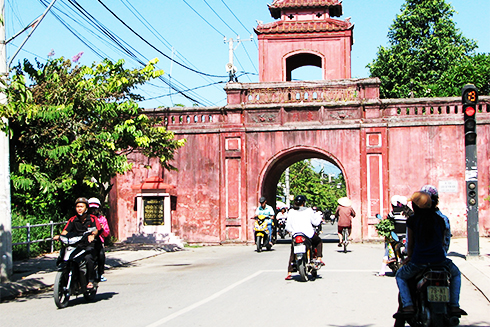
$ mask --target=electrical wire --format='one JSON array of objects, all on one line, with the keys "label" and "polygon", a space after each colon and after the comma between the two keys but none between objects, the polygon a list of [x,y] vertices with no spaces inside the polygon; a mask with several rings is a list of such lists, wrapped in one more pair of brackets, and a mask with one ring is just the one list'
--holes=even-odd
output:
[{"label": "electrical wire", "polygon": [[236,35],[238,35],[238,34],[234,29],[230,27],[228,23],[222,19],[220,15],[212,8],[206,0],[203,0],[204,2],[212,11],[228,28]]},{"label": "electrical wire", "polygon": [[[168,49],[172,51],[172,59],[174,54],[184,62],[196,69],[198,68],[192,64],[186,57],[182,55],[179,51],[175,50],[175,47],[158,32],[145,18],[128,0],[120,0],[121,2],[143,25]],[[215,84],[208,76],[199,75],[202,79],[211,84]],[[171,82],[172,77],[169,72],[169,82]],[[220,91],[216,86],[214,87]]]},{"label": "electrical wire", "polygon": [[135,31],[120,18],[100,0],[97,1],[108,11],[118,20],[134,34],[139,38],[145,43],[156,51],[161,54],[168,59],[172,61],[180,66],[189,70],[193,72],[207,76],[214,77],[222,78],[226,78],[228,76],[220,75],[214,75],[201,72],[191,68],[179,62],[174,60],[150,43],[148,41]]},{"label": "electrical wire", "polygon": [[[102,30],[100,31],[113,42],[114,42],[119,46],[116,48],[122,51],[140,65],[145,66],[146,64],[141,60],[138,57],[133,51],[134,51],[139,55],[143,57],[143,55],[131,47],[129,48],[124,45],[124,41],[119,41],[117,36],[113,35],[107,28],[92,16],[77,3],[74,3],[74,1],[69,1],[78,11],[89,23],[97,29]],[[91,42],[86,42],[82,36],[77,33],[75,29],[61,19],[60,15],[55,15],[66,28],[76,37],[89,48],[102,58],[108,58],[108,56],[103,56],[99,53],[89,44]],[[176,87],[173,87],[174,90],[189,100],[200,105],[204,105],[203,100],[198,100],[194,97],[183,93]],[[168,84],[164,77],[160,76],[159,79]],[[48,5],[43,0],[39,0],[45,5]],[[61,9],[57,8],[57,10],[63,12]],[[64,13],[66,15],[69,17],[68,14]],[[145,58],[146,62],[148,60]]]}]

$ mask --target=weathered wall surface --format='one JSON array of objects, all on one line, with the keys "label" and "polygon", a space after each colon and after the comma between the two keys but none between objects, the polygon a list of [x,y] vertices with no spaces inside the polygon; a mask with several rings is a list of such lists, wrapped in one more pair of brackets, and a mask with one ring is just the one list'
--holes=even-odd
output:
[{"label": "weathered wall surface", "polygon": [[[229,105],[223,108],[173,108],[155,113],[166,117],[168,129],[175,132],[178,138],[187,138],[187,144],[177,152],[174,164],[180,170],[176,172],[146,171],[141,165],[149,163],[145,158],[133,158],[141,164],[131,172],[117,178],[115,189],[111,194],[111,202],[118,221],[117,232],[120,239],[128,237],[136,231],[133,184],[141,183],[152,174],[158,174],[175,187],[176,206],[172,209],[172,231],[185,241],[201,243],[253,242],[251,220],[259,197],[264,194],[272,203],[275,199],[275,188],[280,175],[286,167],[297,161],[313,157],[329,160],[342,170],[346,178],[348,195],[358,216],[354,221],[353,237],[358,240],[377,237],[374,228],[376,213],[388,214],[390,207],[390,198],[394,195],[409,195],[425,184],[432,184],[440,189],[440,208],[450,218],[454,235],[464,235],[466,231],[465,163],[461,103],[458,98],[421,99],[337,101],[327,102],[310,98],[308,102],[302,94],[296,102],[276,103],[257,103]],[[478,129],[479,204],[480,235],[490,235],[490,221],[488,200],[489,173],[490,97],[480,97],[480,111],[477,115]]]}]

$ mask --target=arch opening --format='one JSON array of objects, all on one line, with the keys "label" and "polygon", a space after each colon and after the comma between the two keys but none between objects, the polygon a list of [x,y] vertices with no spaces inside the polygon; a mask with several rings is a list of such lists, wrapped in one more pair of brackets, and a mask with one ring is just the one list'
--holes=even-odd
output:
[{"label": "arch opening", "polygon": [[[328,210],[335,211],[337,199],[347,194],[346,179],[343,171],[339,164],[335,160],[324,153],[311,150],[302,149],[284,154],[271,163],[264,175],[261,186],[261,194],[267,198],[268,202],[273,208],[277,208],[278,203],[282,206],[281,202],[287,206],[294,196],[301,193],[307,197],[307,206],[311,207],[315,206],[324,211]],[[286,183],[286,171],[289,171],[289,181]]]},{"label": "arch opening", "polygon": [[293,81],[293,70],[294,72],[294,80],[319,80],[323,79],[322,72],[322,58],[317,55],[309,53],[299,53],[286,58],[286,81]]}]

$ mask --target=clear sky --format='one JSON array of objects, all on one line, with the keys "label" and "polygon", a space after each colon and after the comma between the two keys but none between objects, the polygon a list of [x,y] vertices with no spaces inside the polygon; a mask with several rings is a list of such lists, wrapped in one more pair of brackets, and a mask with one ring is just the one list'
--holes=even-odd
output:
[{"label": "clear sky", "polygon": [[[222,106],[226,104],[226,95],[223,88],[227,80],[225,66],[228,61],[228,44],[223,41],[224,37],[236,39],[238,34],[243,41],[253,35],[253,40],[235,44],[235,64],[238,68],[240,82],[258,82],[258,53],[257,38],[252,29],[257,26],[257,21],[270,22],[274,21],[266,7],[272,0],[77,0],[57,0],[54,8],[40,24],[14,60],[13,65],[26,58],[32,60],[36,57],[43,63],[53,49],[56,57],[70,58],[83,51],[79,63],[87,65],[106,57],[114,60],[125,59],[127,68],[141,67],[141,63],[156,57],[160,59],[158,67],[166,72],[162,80],[154,80],[140,91],[148,100],[140,103],[141,107],[150,108],[180,104],[191,106],[195,103],[206,106]],[[387,44],[387,32],[405,0],[343,0],[343,20],[349,17],[354,24],[354,43],[352,53],[352,78],[368,77],[369,73],[365,66],[375,59],[378,47]],[[457,27],[465,37],[478,41],[478,53],[490,53],[490,27],[488,20],[490,9],[490,0],[445,0],[453,5],[456,12],[453,18]],[[50,0],[5,0],[7,40],[42,14]],[[9,60],[27,35],[27,31],[8,44],[7,53]],[[171,63],[171,57],[190,69]],[[53,14],[64,20],[64,26]],[[196,71],[219,77],[214,77],[196,73]],[[71,27],[76,36],[66,26]],[[184,91],[185,96],[176,91]],[[109,11],[110,9],[120,20]]]}]

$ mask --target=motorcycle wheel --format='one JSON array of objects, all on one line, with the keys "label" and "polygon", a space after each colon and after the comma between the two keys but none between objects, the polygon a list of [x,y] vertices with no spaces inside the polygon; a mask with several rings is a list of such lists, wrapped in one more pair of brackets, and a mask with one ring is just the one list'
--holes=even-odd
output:
[{"label": "motorcycle wheel", "polygon": [[84,299],[88,302],[92,302],[96,299],[95,298],[97,291],[98,286],[97,286],[95,282],[94,285],[93,289],[89,290],[87,290],[83,293]]},{"label": "motorcycle wheel", "polygon": [[333,226],[335,222],[335,218],[331,219],[331,223]]},{"label": "motorcycle wheel", "polygon": [[444,315],[440,314],[432,314],[431,319],[431,325],[429,326],[436,327],[443,327],[445,326],[444,319]]},{"label": "motorcycle wheel", "polygon": [[297,267],[300,274],[301,280],[301,281],[306,282],[308,281],[308,277],[306,271],[306,266],[305,259],[303,258],[297,262]]},{"label": "motorcycle wheel", "polygon": [[257,236],[256,239],[256,248],[257,252],[261,252],[262,250],[262,238],[261,236]]},{"label": "motorcycle wheel", "polygon": [[394,327],[405,327],[405,320],[401,318],[396,318],[395,320]]},{"label": "motorcycle wheel", "polygon": [[56,276],[55,278],[54,287],[54,293],[53,295],[56,306],[60,309],[65,308],[68,304],[70,296],[67,289],[68,287],[67,283],[68,281],[68,275],[67,271],[59,271]]},{"label": "motorcycle wheel", "polygon": [[398,262],[392,262],[388,264],[388,266],[392,271],[395,275],[398,270],[399,268]]}]

